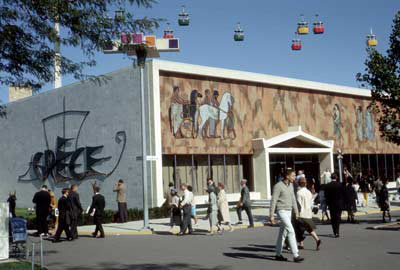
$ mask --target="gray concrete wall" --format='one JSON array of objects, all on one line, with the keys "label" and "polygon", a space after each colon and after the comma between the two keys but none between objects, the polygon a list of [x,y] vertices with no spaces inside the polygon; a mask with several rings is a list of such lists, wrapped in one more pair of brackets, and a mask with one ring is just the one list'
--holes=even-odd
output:
[{"label": "gray concrete wall", "polygon": [[[117,132],[122,131],[126,132],[127,143],[121,161],[113,174],[108,177],[94,177],[77,182],[83,206],[87,207],[91,202],[92,192],[91,182],[95,180],[102,185],[102,193],[106,198],[107,208],[117,208],[116,197],[112,190],[116,181],[121,178],[126,181],[127,189],[128,207],[142,207],[142,192],[141,161],[137,161],[135,157],[141,155],[140,95],[140,74],[138,69],[127,68],[107,75],[110,79],[101,85],[91,82],[77,83],[21,100],[7,105],[7,118],[0,118],[0,201],[6,201],[9,192],[16,190],[17,194],[17,207],[32,207],[31,199],[43,182],[34,178],[33,172],[29,171],[22,181],[18,178],[28,170],[32,155],[46,150],[45,135],[42,120],[49,116],[63,111],[63,101],[64,97],[66,110],[81,110],[90,112],[83,124],[77,146],[80,147],[104,145],[104,148],[93,156],[97,158],[111,156],[111,159],[95,166],[96,171],[109,172],[116,164],[122,148],[122,142],[118,144],[115,138]],[[55,151],[56,136],[63,136],[64,131],[63,117],[58,117],[47,122],[45,127],[50,150]],[[80,114],[65,115],[65,137],[76,138],[83,116]],[[56,183],[50,178],[45,183],[60,196],[62,188],[76,182]],[[70,144],[64,151],[75,151],[75,144]],[[78,173],[84,170],[82,166],[77,168]],[[86,163],[81,157],[78,163]],[[149,85],[146,81],[146,92]],[[145,79],[150,78],[145,73]],[[149,180],[149,192],[151,185]]]}]

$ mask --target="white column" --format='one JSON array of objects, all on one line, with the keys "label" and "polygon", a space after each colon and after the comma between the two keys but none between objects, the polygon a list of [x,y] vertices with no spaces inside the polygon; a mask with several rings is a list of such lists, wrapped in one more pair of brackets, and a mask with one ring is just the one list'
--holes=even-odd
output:
[{"label": "white column", "polygon": [[9,225],[9,208],[8,203],[0,203],[0,255],[0,260],[5,260],[9,258],[9,228],[8,223]]},{"label": "white column", "polygon": [[272,198],[271,182],[270,167],[270,154],[268,151],[268,149],[266,149],[265,152],[266,176],[266,191],[267,189],[266,199],[269,200]]}]

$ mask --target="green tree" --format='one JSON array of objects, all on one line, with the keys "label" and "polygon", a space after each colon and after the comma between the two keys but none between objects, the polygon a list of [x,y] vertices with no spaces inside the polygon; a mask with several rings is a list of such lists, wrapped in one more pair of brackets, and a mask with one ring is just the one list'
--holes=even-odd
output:
[{"label": "green tree", "polygon": [[390,45],[385,56],[373,48],[367,48],[368,55],[365,64],[366,66],[364,74],[358,73],[357,78],[362,84],[363,87],[367,87],[371,89],[372,101],[370,105],[376,114],[380,132],[382,137],[387,141],[400,145],[400,11],[398,11],[393,21],[392,32],[390,36]]},{"label": "green tree", "polygon": [[[54,60],[58,58],[61,65],[61,75],[73,75],[76,80],[95,78],[97,77],[84,74],[84,68],[96,65],[95,54],[109,41],[118,37],[118,33],[125,31],[133,32],[137,31],[148,33],[159,26],[160,19],[134,16],[133,9],[137,15],[139,8],[151,8],[156,0],[0,0],[0,83],[4,85],[27,86],[31,87],[35,90],[39,90],[43,84],[53,81],[54,77]],[[78,48],[82,53],[81,61],[76,61],[65,56],[57,57],[54,47],[58,43],[64,46]],[[124,16],[115,19],[108,17],[116,10],[124,10]],[[58,35],[54,28],[55,22],[59,23],[62,34]]]}]

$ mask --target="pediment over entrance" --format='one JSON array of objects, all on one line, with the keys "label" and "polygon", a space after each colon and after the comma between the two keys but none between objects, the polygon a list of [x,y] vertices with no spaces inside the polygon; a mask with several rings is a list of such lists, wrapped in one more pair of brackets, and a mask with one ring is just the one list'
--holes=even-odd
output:
[{"label": "pediment over entrance", "polygon": [[273,148],[317,148],[322,149],[320,148],[333,149],[333,140],[322,140],[316,137],[306,133],[302,129],[300,125],[296,127],[290,127],[287,133],[282,134],[271,138],[267,139],[262,138],[253,140],[253,147],[256,151],[258,149]]}]

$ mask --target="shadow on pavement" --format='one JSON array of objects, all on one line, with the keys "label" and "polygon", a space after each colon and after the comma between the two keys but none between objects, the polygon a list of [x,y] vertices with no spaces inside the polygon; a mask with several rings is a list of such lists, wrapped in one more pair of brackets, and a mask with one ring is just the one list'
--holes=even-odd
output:
[{"label": "shadow on pavement", "polygon": [[49,265],[50,269],[54,269],[73,270],[91,270],[95,269],[108,270],[229,270],[233,268],[230,266],[218,266],[211,268],[207,268],[199,265],[182,263],[162,264],[122,264],[109,262],[105,262],[99,264],[95,266],[88,267],[84,267],[78,266],[80,267],[68,266],[63,266],[55,264]]},{"label": "shadow on pavement", "polygon": [[241,253],[237,252],[235,253],[223,253],[224,256],[233,258],[238,259],[247,259],[245,258],[253,259],[257,259],[270,260],[275,261],[275,256],[263,255],[248,253]]},{"label": "shadow on pavement", "polygon": [[395,255],[400,255],[400,252],[387,252],[388,254]]}]

